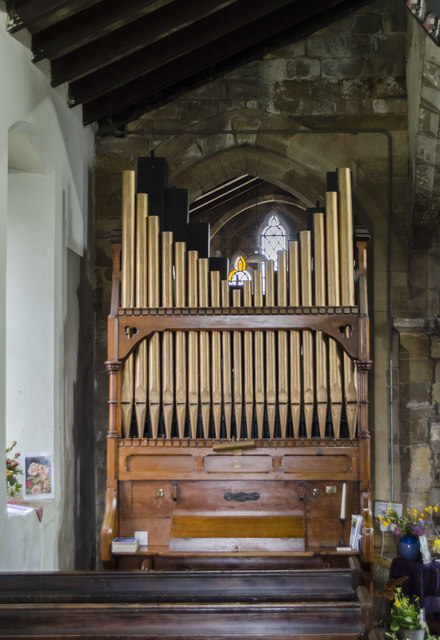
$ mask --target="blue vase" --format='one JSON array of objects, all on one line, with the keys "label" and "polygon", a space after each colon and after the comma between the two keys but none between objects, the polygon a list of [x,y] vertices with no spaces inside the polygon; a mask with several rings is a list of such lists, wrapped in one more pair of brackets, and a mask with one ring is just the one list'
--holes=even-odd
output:
[{"label": "blue vase", "polygon": [[420,550],[420,546],[418,538],[412,535],[406,535],[401,538],[398,543],[398,553],[399,557],[408,560],[416,560],[419,554]]}]

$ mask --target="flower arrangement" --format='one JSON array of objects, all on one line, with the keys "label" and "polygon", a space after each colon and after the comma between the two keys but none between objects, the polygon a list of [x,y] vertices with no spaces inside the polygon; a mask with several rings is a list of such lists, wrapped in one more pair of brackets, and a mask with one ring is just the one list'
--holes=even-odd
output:
[{"label": "flower arrangement", "polygon": [[24,472],[19,467],[18,457],[19,459],[21,453],[15,452],[14,454],[10,455],[17,443],[15,439],[6,450],[6,472],[7,492],[9,497],[13,497],[21,492],[22,486],[19,482],[19,476]]},{"label": "flower arrangement", "polygon": [[[378,514],[379,521],[385,526],[391,526],[392,532],[397,537],[409,535],[419,536],[423,535],[432,528],[430,517],[433,512],[437,513],[439,506],[427,506],[424,510],[419,512],[416,508],[412,510],[407,507],[405,514],[399,516],[391,505],[389,505],[384,515]],[[438,543],[440,549],[440,539]]]},{"label": "flower arrangement", "polygon": [[382,619],[391,633],[385,634],[391,638],[396,637],[394,632],[404,629],[424,629],[426,625],[423,618],[423,611],[420,605],[418,597],[411,598],[403,595],[401,587],[396,587],[394,594],[394,599],[389,614]]}]

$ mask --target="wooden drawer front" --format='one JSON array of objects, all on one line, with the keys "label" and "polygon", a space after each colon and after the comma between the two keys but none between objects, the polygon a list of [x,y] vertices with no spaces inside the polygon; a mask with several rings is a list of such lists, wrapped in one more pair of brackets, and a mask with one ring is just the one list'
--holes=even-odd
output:
[{"label": "wooden drawer front", "polygon": [[124,457],[122,469],[129,473],[131,477],[138,475],[144,475],[146,474],[160,477],[161,474],[177,473],[190,473],[194,471],[194,458],[191,454],[171,455],[149,455],[132,453]]},{"label": "wooden drawer front", "polygon": [[280,514],[284,513],[295,514],[303,513],[302,489],[296,482],[282,481],[247,481],[243,480],[183,481],[174,482],[157,480],[153,481],[140,480],[120,482],[121,502],[121,509],[124,517],[149,517],[183,515],[189,512],[196,513],[213,513],[218,512],[237,513]]},{"label": "wooden drawer front", "polygon": [[224,512],[235,513],[239,512],[264,514],[297,513],[303,513],[303,505],[297,482],[262,480],[230,480],[194,481],[183,481],[177,483],[177,500],[174,507],[174,514],[188,512]]},{"label": "wooden drawer front", "polygon": [[330,478],[337,479],[354,479],[357,475],[357,466],[356,461],[351,455],[338,453],[333,455],[293,455],[287,454],[282,457],[281,464],[281,470],[287,474],[295,474],[301,480],[316,478],[316,480]]},{"label": "wooden drawer front", "polygon": [[272,460],[271,456],[265,455],[214,455],[206,455],[204,462],[204,470],[208,473],[270,473],[272,470]]}]

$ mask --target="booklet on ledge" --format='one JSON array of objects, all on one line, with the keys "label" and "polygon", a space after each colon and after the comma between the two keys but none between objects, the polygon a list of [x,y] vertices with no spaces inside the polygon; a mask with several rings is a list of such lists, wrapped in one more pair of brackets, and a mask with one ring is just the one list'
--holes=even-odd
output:
[{"label": "booklet on ledge", "polygon": [[362,534],[362,527],[363,517],[360,515],[352,515],[351,518],[350,543],[351,548],[354,550],[360,550],[360,546]]},{"label": "booklet on ledge", "polygon": [[115,537],[112,542],[112,553],[132,553],[136,552],[139,546],[139,539],[136,537]]}]

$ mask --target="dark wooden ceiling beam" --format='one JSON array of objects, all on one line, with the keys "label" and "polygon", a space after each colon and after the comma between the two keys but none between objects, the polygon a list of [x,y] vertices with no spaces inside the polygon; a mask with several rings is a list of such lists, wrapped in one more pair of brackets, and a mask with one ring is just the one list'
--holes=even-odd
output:
[{"label": "dark wooden ceiling beam", "polygon": [[[262,26],[270,21],[272,28],[279,29],[278,14],[282,19],[286,13],[292,15],[292,0],[253,0],[242,0],[237,3],[176,33],[161,41],[155,43],[91,75],[70,84],[70,96],[73,103],[85,103],[126,85],[140,77],[148,74],[195,51],[194,58],[203,53],[202,45],[209,46],[225,37],[231,40],[235,50],[242,48],[241,37],[249,37],[255,25],[260,25],[258,31],[261,37]],[[217,54],[220,58],[223,54],[223,39],[222,45],[218,47]],[[196,65],[203,64],[203,57],[199,61],[195,60]],[[279,13],[280,7],[285,13]],[[252,34],[250,39],[255,40]],[[225,40],[224,45],[228,46]]]},{"label": "dark wooden ceiling beam", "polygon": [[[330,23],[371,2],[371,0],[345,0],[324,10],[320,7],[316,7],[316,13],[293,27],[288,24],[284,24],[285,29],[260,40],[231,55],[226,59],[219,60],[216,56],[220,49],[220,43],[216,43],[211,60],[204,58],[205,64],[196,69],[192,60],[181,60],[178,65],[171,64],[164,70],[156,72],[138,83],[132,83],[130,97],[124,106],[123,91],[107,97],[85,105],[83,112],[84,124],[99,121],[98,135],[124,135],[123,130],[126,124],[140,117],[150,111],[168,103],[183,93],[200,86],[229,71],[258,58],[278,48],[304,38]],[[162,72],[168,76],[168,86],[161,82]],[[120,107],[113,101],[118,98]],[[137,98],[135,90],[137,84]]]},{"label": "dark wooden ceiling beam", "polygon": [[61,57],[52,63],[52,85],[57,86],[65,82],[75,81],[104,67],[144,47],[167,37],[197,21],[231,4],[237,0],[205,0],[201,5],[200,0],[187,0],[183,3],[178,0],[171,5],[167,6],[135,22],[92,43],[77,49],[71,53]]},{"label": "dark wooden ceiling beam", "polygon": [[[171,62],[164,67],[140,77],[121,88],[84,105],[83,116],[86,124],[96,120],[101,122],[101,133],[108,132],[112,127],[117,128],[138,117],[143,113],[168,102],[182,93],[202,84],[219,75],[259,57],[274,49],[307,36],[323,26],[362,5],[368,3],[364,0],[349,0],[333,2],[329,8],[328,0],[317,0],[314,4],[296,3],[302,8],[293,15],[291,7],[286,7],[250,25],[249,28],[243,27],[193,52]],[[104,126],[104,121],[108,119],[108,126]]]},{"label": "dark wooden ceiling beam", "polygon": [[[111,57],[113,53],[112,38],[116,36],[116,32],[126,26],[128,30],[135,29],[142,18],[151,19],[162,10],[167,11],[170,4],[176,4],[180,0],[132,0],[128,2],[122,2],[118,0],[105,0],[101,5],[92,7],[88,10],[75,15],[59,24],[50,27],[34,35],[32,42],[33,61],[37,62],[45,58],[50,59],[55,65],[56,59],[71,53],[73,57],[79,56],[82,63],[87,62],[87,56],[94,55],[93,45],[96,40],[105,39],[107,56]],[[88,50],[81,55],[81,51],[83,47]],[[92,52],[87,46],[91,44]]]},{"label": "dark wooden ceiling beam", "polygon": [[18,31],[23,28],[27,28],[32,33],[45,29],[86,9],[102,2],[102,0],[14,0],[6,3],[9,12],[10,22],[8,26],[8,30],[13,33]]}]

